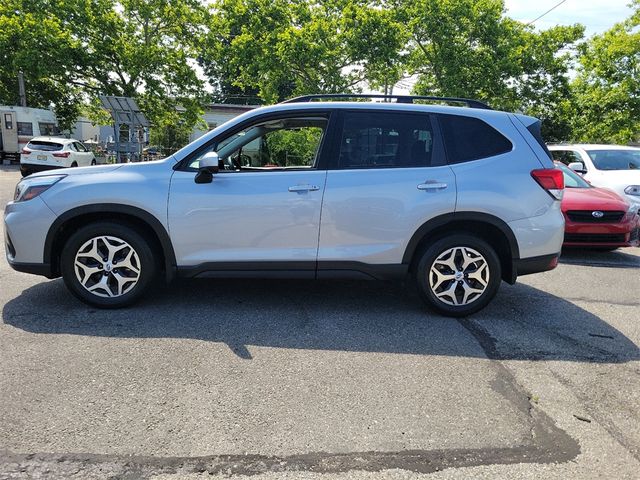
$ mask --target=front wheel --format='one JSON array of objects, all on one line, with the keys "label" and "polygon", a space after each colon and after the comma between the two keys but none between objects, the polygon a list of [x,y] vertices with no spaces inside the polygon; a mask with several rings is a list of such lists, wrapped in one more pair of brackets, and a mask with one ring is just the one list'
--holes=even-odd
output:
[{"label": "front wheel", "polygon": [[147,240],[136,231],[130,227],[110,222],[100,222],[85,226],[72,235],[66,243],[61,256],[61,272],[66,285],[73,294],[86,303],[101,308],[119,308],[132,304],[142,296],[154,278],[157,268],[152,251]]},{"label": "front wheel", "polygon": [[445,316],[460,317],[467,316],[484,308],[497,293],[501,280],[501,270],[499,258],[491,246],[483,240],[468,234],[454,234],[438,240],[424,250],[416,265],[415,273],[420,295],[431,308]]}]

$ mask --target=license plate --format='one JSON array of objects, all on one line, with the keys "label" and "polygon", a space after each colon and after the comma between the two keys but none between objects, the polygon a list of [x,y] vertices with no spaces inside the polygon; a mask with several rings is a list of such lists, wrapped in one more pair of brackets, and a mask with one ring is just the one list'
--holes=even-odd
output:
[{"label": "license plate", "polygon": [[37,155],[37,160],[44,161],[46,161],[47,160],[47,156],[45,155]]}]

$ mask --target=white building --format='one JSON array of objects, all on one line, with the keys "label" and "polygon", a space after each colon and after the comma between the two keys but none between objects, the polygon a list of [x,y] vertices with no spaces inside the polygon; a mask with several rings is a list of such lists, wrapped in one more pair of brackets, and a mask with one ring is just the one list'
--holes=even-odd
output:
[{"label": "white building", "polygon": [[[254,105],[245,105],[217,104],[213,103],[206,106],[205,105],[203,118],[208,127],[207,131],[211,130],[231,119],[239,115],[258,107]],[[194,129],[189,139],[190,142],[202,136],[206,131]]]}]

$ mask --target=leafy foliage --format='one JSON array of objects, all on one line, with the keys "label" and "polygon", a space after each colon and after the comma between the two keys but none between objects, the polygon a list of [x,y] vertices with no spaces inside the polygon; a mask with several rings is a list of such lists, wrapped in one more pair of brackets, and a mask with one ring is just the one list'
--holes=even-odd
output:
[{"label": "leafy foliage", "polygon": [[[192,128],[202,122],[202,107],[209,100],[230,103],[273,103],[298,94],[356,92],[367,87],[391,92],[398,81],[414,74],[418,80],[414,90],[417,94],[470,97],[484,100],[497,108],[528,113],[543,119],[543,133],[548,140],[617,141],[640,141],[640,77],[640,0],[633,0],[634,16],[612,29],[580,44],[585,29],[581,25],[559,26],[539,32],[506,16],[503,0],[219,0],[205,2],[201,0],[0,0],[0,103],[17,104],[17,71],[24,72],[29,106],[46,107],[53,105],[62,126],[70,126],[81,111],[99,123],[105,120],[97,101],[97,93],[134,96],[153,125],[152,140],[173,151],[186,141]],[[206,94],[205,81],[215,92]],[[572,82],[571,74],[577,67],[577,75]]]},{"label": "leafy foliage", "polygon": [[588,42],[581,46],[579,73],[573,84],[574,102],[567,107],[569,117],[572,121],[574,139],[582,141],[627,143],[632,141],[640,142],[640,0],[634,0],[633,5],[635,11],[627,21],[617,24],[601,35],[595,36]]}]

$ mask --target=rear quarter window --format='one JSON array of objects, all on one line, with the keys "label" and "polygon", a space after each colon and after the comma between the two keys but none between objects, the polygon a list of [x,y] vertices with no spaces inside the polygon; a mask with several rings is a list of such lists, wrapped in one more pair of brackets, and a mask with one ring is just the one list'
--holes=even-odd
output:
[{"label": "rear quarter window", "polygon": [[63,149],[63,145],[59,143],[44,141],[32,141],[28,143],[27,148],[31,150],[48,151],[57,151]]},{"label": "rear quarter window", "polygon": [[449,163],[461,163],[493,156],[511,151],[513,147],[511,142],[495,129],[485,122],[476,118],[456,115],[440,114],[439,118],[442,134]]}]

